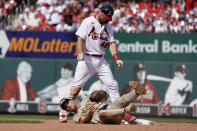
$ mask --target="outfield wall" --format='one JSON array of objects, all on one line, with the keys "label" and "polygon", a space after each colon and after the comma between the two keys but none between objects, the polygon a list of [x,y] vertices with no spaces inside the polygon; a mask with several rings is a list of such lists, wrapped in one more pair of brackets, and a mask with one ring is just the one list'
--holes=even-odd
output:
[{"label": "outfield wall", "polygon": [[[146,67],[147,74],[163,78],[165,79],[153,80],[149,80],[155,88],[160,102],[164,102],[164,97],[171,80],[174,76],[174,70],[177,65],[183,64],[187,67],[186,79],[192,82],[192,93],[188,100],[182,103],[188,105],[196,98],[197,90],[196,86],[197,82],[196,75],[197,77],[197,38],[195,34],[189,34],[185,35],[179,34],[129,34],[121,33],[115,35],[116,42],[118,43],[118,47],[120,58],[122,58],[124,62],[124,67],[121,71],[117,71],[115,63],[109,53],[108,48],[105,56],[110,64],[114,76],[118,83],[120,92],[122,92],[123,88],[129,81],[134,79],[134,73],[133,69],[136,63],[142,62]],[[56,82],[60,77],[60,67],[66,63],[73,65],[72,76],[73,76],[77,62],[76,57],[77,53],[76,48],[76,37],[74,33],[56,32],[32,32],[4,31],[0,31],[0,58],[0,89],[2,89],[4,82],[8,79],[15,76],[18,64],[22,61],[27,61],[32,66],[33,70],[32,75],[30,80],[31,86],[34,90],[37,93],[43,89]],[[87,91],[98,79],[93,76],[84,87],[84,91]],[[51,97],[46,101],[51,102]]]}]

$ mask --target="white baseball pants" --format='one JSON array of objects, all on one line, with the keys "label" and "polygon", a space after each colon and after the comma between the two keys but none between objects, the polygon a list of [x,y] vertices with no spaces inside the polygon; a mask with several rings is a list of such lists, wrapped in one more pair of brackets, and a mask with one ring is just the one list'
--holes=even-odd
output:
[{"label": "white baseball pants", "polygon": [[99,57],[89,56],[85,55],[85,60],[83,61],[78,61],[78,65],[77,63],[74,79],[73,84],[72,86],[80,88],[84,88],[83,87],[90,78],[91,76],[96,75],[97,75],[99,79],[100,79],[102,83],[104,88],[106,88],[108,92],[112,102],[120,97],[118,89],[118,85],[116,81],[115,81],[112,73],[108,63],[107,62],[104,57]]}]

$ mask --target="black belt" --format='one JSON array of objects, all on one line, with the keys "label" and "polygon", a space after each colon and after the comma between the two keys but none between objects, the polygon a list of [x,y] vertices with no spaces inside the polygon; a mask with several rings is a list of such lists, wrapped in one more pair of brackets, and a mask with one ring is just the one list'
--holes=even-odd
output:
[{"label": "black belt", "polygon": [[93,54],[84,54],[86,55],[96,57],[103,57],[103,55]]}]

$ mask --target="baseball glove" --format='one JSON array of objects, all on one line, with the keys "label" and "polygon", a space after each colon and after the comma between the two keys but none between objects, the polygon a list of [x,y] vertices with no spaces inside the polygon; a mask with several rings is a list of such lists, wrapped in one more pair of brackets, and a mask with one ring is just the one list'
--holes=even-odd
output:
[{"label": "baseball glove", "polygon": [[108,96],[106,91],[102,90],[100,90],[96,91],[92,92],[92,93],[89,98],[92,102],[96,102],[97,103],[106,101]]}]

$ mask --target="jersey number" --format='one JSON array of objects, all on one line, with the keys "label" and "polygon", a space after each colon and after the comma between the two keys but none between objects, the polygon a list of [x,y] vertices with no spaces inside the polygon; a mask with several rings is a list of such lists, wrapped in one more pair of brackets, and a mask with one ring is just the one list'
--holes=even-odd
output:
[{"label": "jersey number", "polygon": [[108,42],[104,42],[100,45],[104,48],[105,48],[109,47],[109,43]]}]

